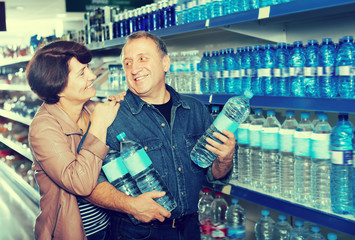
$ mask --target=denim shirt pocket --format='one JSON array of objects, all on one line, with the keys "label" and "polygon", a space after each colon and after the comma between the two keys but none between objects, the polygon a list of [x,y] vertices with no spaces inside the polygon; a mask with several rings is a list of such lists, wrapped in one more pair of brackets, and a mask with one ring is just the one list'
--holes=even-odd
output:
[{"label": "denim shirt pocket", "polygon": [[204,172],[205,169],[204,169],[200,167],[191,160],[190,155],[191,152],[193,148],[196,144],[198,140],[203,134],[188,134],[190,135],[185,135],[185,140],[186,144],[187,154],[189,158],[190,162],[191,171],[195,173],[199,173]]},{"label": "denim shirt pocket", "polygon": [[[163,154],[163,143],[160,139],[156,138],[148,138],[150,139],[145,139],[141,141],[141,144],[153,163],[154,168],[156,169],[161,177],[164,178],[168,175],[167,168],[167,162]],[[154,159],[159,159],[159,161],[154,161]]]}]

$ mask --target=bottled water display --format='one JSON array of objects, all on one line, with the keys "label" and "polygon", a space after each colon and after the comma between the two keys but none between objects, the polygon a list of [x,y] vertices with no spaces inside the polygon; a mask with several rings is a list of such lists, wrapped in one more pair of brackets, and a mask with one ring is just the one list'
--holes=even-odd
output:
[{"label": "bottled water display", "polygon": [[292,48],[289,59],[289,71],[291,83],[291,92],[292,96],[300,97],[304,97],[305,96],[304,87],[304,72],[305,56],[305,52],[303,47],[303,43],[300,41],[295,41]]},{"label": "bottled water display", "polygon": [[250,114],[245,121],[239,125],[237,132],[237,136],[238,142],[237,140],[238,148],[237,156],[238,162],[237,161],[238,166],[238,181],[243,184],[250,184],[251,178],[251,167],[250,154],[249,133],[249,129],[252,118]]},{"label": "bottled water display", "polygon": [[262,67],[258,72],[258,77],[260,77],[261,83],[261,87],[262,95],[271,96],[273,96],[276,85],[275,86],[275,81],[273,77],[272,71],[275,65],[275,49],[273,45],[269,44],[265,45],[264,50],[261,56],[262,56]]},{"label": "bottled water display", "polygon": [[294,111],[286,111],[286,118],[283,123],[280,129],[279,134],[279,138],[280,162],[280,192],[283,197],[292,199],[294,196],[294,134],[297,127],[298,123],[294,115],[295,115]]},{"label": "bottled water display", "polygon": [[252,91],[254,95],[259,96],[263,95],[261,85],[262,70],[262,55],[264,51],[263,47],[259,45],[255,45],[253,48],[251,55],[251,59],[250,68],[249,74],[251,78],[251,91]]},{"label": "bottled water display", "polygon": [[275,54],[275,65],[273,71],[274,78],[275,84],[275,95],[278,96],[290,96],[290,90],[289,69],[288,65],[289,59],[289,51],[287,48],[287,44],[285,43],[279,43],[278,42],[277,47]]},{"label": "bottled water display", "polygon": [[245,91],[243,95],[230,98],[224,106],[221,112],[204,134],[198,141],[194,147],[190,155],[193,162],[199,166],[205,168],[209,167],[213,162],[217,156],[217,155],[207,150],[204,146],[207,144],[206,139],[208,137],[215,140],[219,142],[219,140],[213,136],[213,132],[217,132],[222,133],[223,129],[230,131],[236,135],[236,132],[239,125],[241,123],[247,118],[250,112],[249,99],[251,99],[253,95],[250,91]]},{"label": "bottled water display", "polygon": [[269,210],[263,209],[261,212],[262,216],[257,222],[255,225],[255,232],[256,240],[263,240],[272,239],[274,229],[275,221],[269,216],[270,214]]},{"label": "bottled water display", "polygon": [[290,232],[289,236],[289,240],[305,240],[308,236],[310,234],[304,226],[304,222],[301,220],[295,220],[295,226]]},{"label": "bottled water display", "polygon": [[270,193],[279,193],[279,184],[280,180],[279,179],[280,175],[279,170],[279,160],[280,162],[279,153],[279,134],[280,124],[278,120],[276,119],[274,110],[267,110],[267,117],[262,127],[261,136],[262,160],[262,168],[263,174],[262,172],[263,191]]},{"label": "bottled water display", "polygon": [[340,113],[338,117],[338,122],[333,128],[331,134],[331,159],[332,163],[331,168],[331,179],[330,183],[331,191],[331,207],[333,212],[340,214],[349,214],[352,212],[353,202],[353,188],[352,190],[353,178],[352,172],[353,170],[352,164],[353,158],[353,149],[354,129],[352,125],[348,120],[348,115],[346,114]]},{"label": "bottled water display", "polygon": [[294,139],[294,153],[295,157],[294,170],[294,194],[295,200],[301,203],[309,203],[311,200],[311,164],[310,141],[311,135],[313,131],[313,127],[310,118],[310,114],[307,112],[301,112],[301,119],[295,132]]},{"label": "bottled water display", "polygon": [[311,229],[311,234],[305,239],[308,240],[325,240],[324,236],[320,233],[320,228],[317,226],[312,226]]},{"label": "bottled water display", "polygon": [[160,205],[170,212],[175,209],[177,205],[175,200],[158,173],[154,168],[152,163],[149,157],[141,145],[135,142],[126,139],[126,134],[123,132],[117,135],[117,139],[121,142],[121,156],[124,164],[135,181],[139,189],[143,193],[153,191],[163,191],[167,193],[162,197],[154,199]]},{"label": "bottled water display", "polygon": [[262,163],[261,140],[261,135],[262,127],[265,121],[265,119],[262,114],[262,109],[260,108],[256,108],[254,109],[255,115],[254,113],[254,118],[250,124],[249,129],[249,133],[250,155],[250,159],[252,159],[250,163],[251,165],[251,182],[252,186],[256,188],[260,188],[263,186],[262,177]]},{"label": "bottled water display", "polygon": [[326,114],[323,113],[319,115],[319,122],[317,123],[311,136],[311,156],[312,160],[311,171],[311,199],[312,197],[311,205],[316,208],[325,209],[330,209],[330,169],[331,165],[330,142],[330,136],[332,128],[331,127],[327,120],[328,118]]},{"label": "bottled water display", "polygon": [[239,203],[238,199],[234,198],[233,197],[231,201],[232,203],[229,207],[226,214],[227,230],[227,236],[229,240],[244,240],[245,238],[245,224],[246,220],[245,211],[238,203]]},{"label": "bottled water display", "polygon": [[214,199],[212,195],[211,194],[211,190],[207,188],[203,188],[203,193],[199,200],[198,205],[198,212],[200,225],[201,231],[201,240],[207,240],[211,239],[211,228],[212,208],[212,203]]},{"label": "bottled water display", "polygon": [[216,192],[216,196],[212,203],[212,222],[211,220],[212,226],[211,224],[212,230],[211,235],[213,239],[226,239],[227,235],[226,217],[226,213],[228,208],[228,205],[226,201],[222,196],[223,194],[220,192]]},{"label": "bottled water display", "polygon": [[292,229],[291,225],[287,222],[286,217],[287,216],[283,214],[279,214],[278,217],[278,221],[275,223],[273,233],[273,240],[289,240],[289,235]]},{"label": "bottled water display", "polygon": [[319,95],[319,91],[317,78],[318,56],[319,45],[317,40],[308,40],[308,43],[305,50],[305,55],[304,76],[304,93],[306,97],[318,97]]}]

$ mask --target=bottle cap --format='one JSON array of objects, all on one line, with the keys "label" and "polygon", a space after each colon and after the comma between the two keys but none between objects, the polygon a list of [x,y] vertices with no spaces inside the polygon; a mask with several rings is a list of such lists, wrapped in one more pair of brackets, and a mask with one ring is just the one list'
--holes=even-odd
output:
[{"label": "bottle cap", "polygon": [[348,114],[346,113],[339,113],[338,118],[340,120],[348,120]]},{"label": "bottle cap", "polygon": [[275,115],[275,110],[267,110],[267,115]]},{"label": "bottle cap", "polygon": [[286,220],[286,215],[283,214],[279,214],[278,217],[279,220],[282,221]]},{"label": "bottle cap", "polygon": [[305,223],[301,220],[296,220],[295,223],[296,226],[299,227],[303,226],[304,224]]},{"label": "bottle cap", "polygon": [[308,112],[301,112],[301,118],[310,118],[310,113]]},{"label": "bottle cap", "polygon": [[260,108],[256,108],[255,107],[254,112],[260,114],[258,113],[262,113],[263,110]]},{"label": "bottle cap", "polygon": [[320,232],[320,230],[319,226],[315,226],[317,225],[311,227],[311,231],[314,233],[316,233]]},{"label": "bottle cap", "polygon": [[337,234],[333,233],[328,233],[327,238],[329,240],[337,240]]},{"label": "bottle cap", "polygon": [[208,188],[203,188],[203,192],[206,193],[208,193],[212,191]]},{"label": "bottle cap", "polygon": [[125,132],[123,132],[119,134],[115,137],[120,141],[122,141],[126,136]]},{"label": "bottle cap", "polygon": [[328,119],[328,115],[326,113],[322,113],[318,115],[318,119],[321,120],[327,120]]},{"label": "bottle cap", "polygon": [[249,90],[245,90],[243,94],[243,95],[249,99],[251,99],[253,97],[253,93],[250,91]]},{"label": "bottle cap", "polygon": [[236,204],[240,201],[236,198],[232,198],[231,202],[233,203],[237,203]]},{"label": "bottle cap", "polygon": [[292,110],[287,110],[286,112],[286,116],[294,116],[295,114],[296,113]]},{"label": "bottle cap", "polygon": [[218,192],[218,190],[215,194],[217,195],[215,196],[222,196],[223,195],[222,192]]},{"label": "bottle cap", "polygon": [[261,212],[262,216],[269,216],[270,213],[269,210],[265,209],[264,208]]}]

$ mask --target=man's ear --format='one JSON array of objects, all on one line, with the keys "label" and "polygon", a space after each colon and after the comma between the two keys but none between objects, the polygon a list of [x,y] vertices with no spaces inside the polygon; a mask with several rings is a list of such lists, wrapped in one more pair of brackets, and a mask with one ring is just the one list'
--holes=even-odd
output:
[{"label": "man's ear", "polygon": [[168,72],[170,68],[171,63],[170,61],[170,57],[167,55],[166,54],[163,58],[163,68],[165,72]]}]

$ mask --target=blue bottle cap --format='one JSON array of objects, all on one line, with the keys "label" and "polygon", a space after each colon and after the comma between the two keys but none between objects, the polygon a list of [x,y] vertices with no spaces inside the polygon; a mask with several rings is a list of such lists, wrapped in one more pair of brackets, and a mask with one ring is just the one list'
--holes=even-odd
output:
[{"label": "blue bottle cap", "polygon": [[333,38],[323,38],[322,41],[323,44],[328,44],[333,42],[332,39]]},{"label": "blue bottle cap", "polygon": [[212,105],[212,109],[214,112],[214,110],[218,111],[219,110],[219,106],[214,105],[213,107]]},{"label": "blue bottle cap", "polygon": [[126,136],[125,132],[123,132],[119,134],[115,137],[120,141],[122,141]]},{"label": "blue bottle cap", "polygon": [[269,216],[270,213],[269,210],[265,209],[264,208],[261,212],[262,216]]},{"label": "blue bottle cap", "polygon": [[278,218],[280,221],[285,221],[286,219],[286,215],[282,214],[280,214],[279,213]]},{"label": "blue bottle cap", "polygon": [[326,113],[322,113],[318,115],[318,119],[321,120],[327,120],[328,119],[328,115]]},{"label": "blue bottle cap", "polygon": [[311,227],[311,231],[314,233],[316,233],[320,232],[320,227],[315,225]]},{"label": "blue bottle cap", "polygon": [[300,227],[304,225],[304,222],[301,220],[295,220],[295,225],[298,227]]},{"label": "blue bottle cap", "polygon": [[348,120],[348,114],[346,113],[339,113],[338,118],[340,120]]},{"label": "blue bottle cap", "polygon": [[302,41],[295,41],[294,40],[293,47],[302,47],[303,45]]},{"label": "blue bottle cap", "polygon": [[272,110],[267,110],[267,115],[275,115],[275,110],[271,109]]},{"label": "blue bottle cap", "polygon": [[353,40],[353,36],[345,36],[342,38],[343,42],[347,41],[345,42],[352,42]]},{"label": "blue bottle cap", "polygon": [[286,48],[287,46],[288,45],[284,42],[279,42],[278,44],[277,42],[277,47],[280,48]]},{"label": "blue bottle cap", "polygon": [[264,44],[264,49],[274,49],[274,45],[270,44],[266,44],[265,46]]},{"label": "blue bottle cap", "polygon": [[318,41],[316,40],[309,40],[307,41],[308,45],[318,45]]},{"label": "blue bottle cap", "polygon": [[255,108],[254,111],[256,113],[262,113],[263,112],[262,108]]},{"label": "blue bottle cap", "polygon": [[310,113],[308,112],[301,112],[301,118],[310,118]]},{"label": "blue bottle cap", "polygon": [[287,110],[286,112],[286,116],[294,116],[295,114],[296,113],[292,110]]},{"label": "blue bottle cap", "polygon": [[337,240],[337,234],[335,233],[328,233],[327,238],[329,240]]},{"label": "blue bottle cap", "polygon": [[231,202],[234,203],[238,203],[240,201],[236,198],[232,198]]},{"label": "blue bottle cap", "polygon": [[253,93],[250,91],[249,90],[245,90],[243,94],[243,95],[249,99],[251,99],[253,97]]}]

